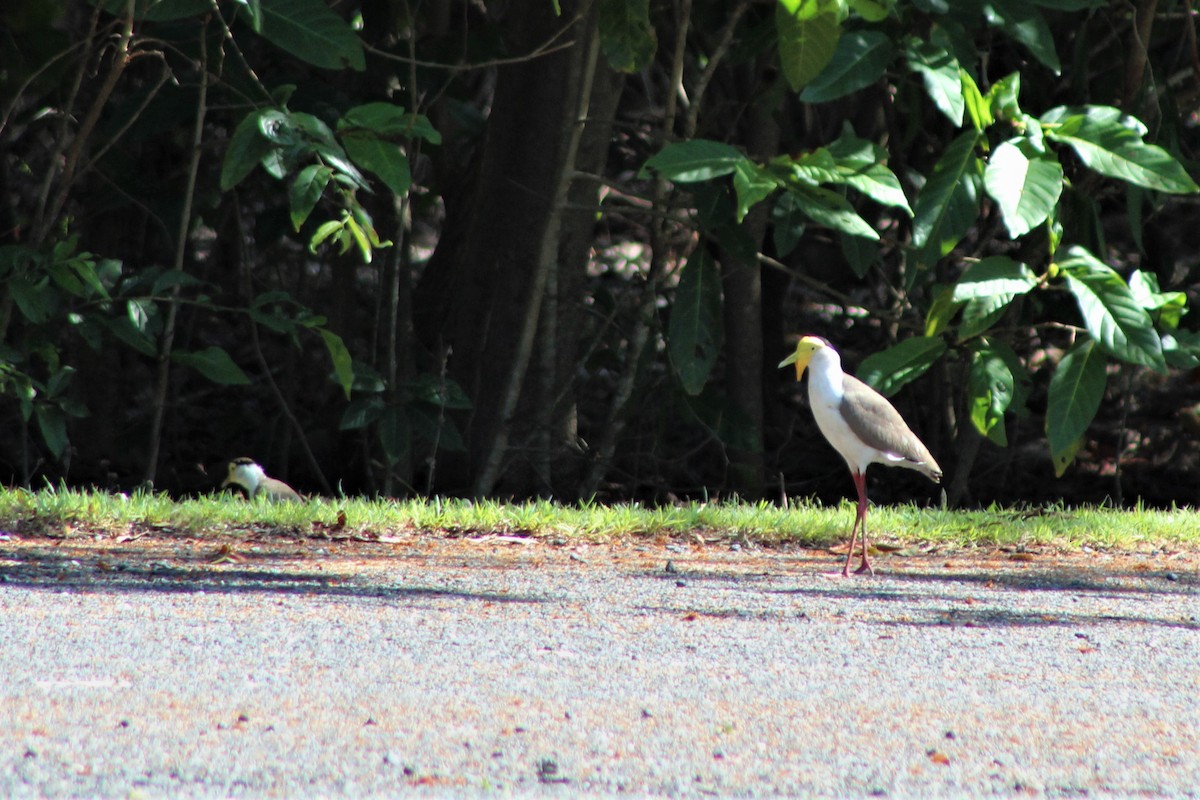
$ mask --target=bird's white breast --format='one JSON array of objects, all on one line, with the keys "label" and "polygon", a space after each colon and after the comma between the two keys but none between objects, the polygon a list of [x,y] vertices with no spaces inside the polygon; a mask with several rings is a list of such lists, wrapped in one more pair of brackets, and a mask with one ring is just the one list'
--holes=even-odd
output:
[{"label": "bird's white breast", "polygon": [[869,464],[884,459],[879,451],[865,444],[854,434],[840,411],[844,393],[843,384],[843,373],[838,355],[831,348],[824,348],[815,352],[809,365],[808,392],[811,409],[818,426],[825,438],[843,457],[852,471],[864,472]]}]

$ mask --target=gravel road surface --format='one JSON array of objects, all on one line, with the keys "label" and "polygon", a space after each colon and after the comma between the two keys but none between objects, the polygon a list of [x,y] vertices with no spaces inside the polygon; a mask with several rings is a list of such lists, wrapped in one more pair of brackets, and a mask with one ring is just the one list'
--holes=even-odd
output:
[{"label": "gravel road surface", "polygon": [[898,553],[874,558],[878,576],[841,579],[839,554],[672,540],[567,545],[497,536],[452,540],[403,535],[385,543],[292,541],[247,533],[233,548],[211,539],[32,539],[13,535],[0,540],[0,797],[574,796],[584,794],[692,796],[1079,797],[1200,797],[1200,553]]}]

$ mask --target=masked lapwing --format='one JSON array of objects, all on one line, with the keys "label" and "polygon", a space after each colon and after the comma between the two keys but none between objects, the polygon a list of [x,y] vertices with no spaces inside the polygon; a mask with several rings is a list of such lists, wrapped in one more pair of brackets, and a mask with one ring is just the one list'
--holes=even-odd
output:
[{"label": "masked lapwing", "polygon": [[261,466],[250,458],[242,457],[229,462],[227,476],[221,485],[225,487],[231,485],[238,485],[245,489],[252,500],[262,497],[272,501],[301,501],[301,496],[285,482],[267,476]]},{"label": "masked lapwing", "polygon": [[823,435],[845,460],[851,472],[858,496],[858,504],[847,558],[842,574],[848,576],[857,532],[861,531],[862,561],[856,572],[874,574],[869,561],[866,520],[868,505],[865,472],[871,463],[911,469],[922,473],[935,483],[941,482],[942,471],[929,451],[887,399],[862,381],[843,372],[839,355],[827,340],[816,336],[803,336],[797,344],[795,351],[780,363],[780,368],[794,364],[797,380],[809,369],[808,394],[812,413]]}]

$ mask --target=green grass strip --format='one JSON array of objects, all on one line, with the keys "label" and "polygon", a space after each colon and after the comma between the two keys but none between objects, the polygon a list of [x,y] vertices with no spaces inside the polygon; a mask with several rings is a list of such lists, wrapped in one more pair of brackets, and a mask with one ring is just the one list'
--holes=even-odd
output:
[{"label": "green grass strip", "polygon": [[[299,504],[252,502],[228,493],[178,501],[159,493],[118,494],[62,488],[0,489],[0,532],[56,536],[122,534],[131,531],[216,538],[243,530],[274,530],[293,535],[399,536],[416,533],[435,536],[519,535],[560,542],[601,541],[632,537],[699,537],[706,541],[742,541],[769,545],[787,543],[819,547],[845,540],[855,511],[849,500],[833,507],[800,500],[786,509],[774,504],[731,501],[664,506],[536,501],[517,503],[438,498],[401,500],[350,498],[316,498]],[[1125,509],[1055,506],[1021,509],[1003,508],[951,511],[900,505],[873,508],[869,519],[873,540],[910,545],[934,543],[961,547],[1032,544],[1133,550],[1163,548],[1200,549],[1200,514],[1190,509]]]}]

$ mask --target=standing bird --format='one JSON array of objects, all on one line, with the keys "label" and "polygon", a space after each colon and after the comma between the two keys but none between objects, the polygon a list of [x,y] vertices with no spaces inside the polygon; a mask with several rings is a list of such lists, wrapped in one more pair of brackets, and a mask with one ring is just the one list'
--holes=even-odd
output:
[{"label": "standing bird", "polygon": [[928,450],[887,399],[862,381],[843,372],[839,354],[826,339],[814,336],[803,336],[797,344],[795,352],[782,361],[779,366],[795,365],[797,380],[810,368],[808,390],[810,405],[817,424],[825,438],[845,459],[851,471],[858,496],[857,514],[852,529],[850,547],[842,574],[848,576],[856,534],[861,529],[862,561],[856,572],[874,574],[869,562],[866,523],[868,504],[865,474],[867,467],[873,463],[909,468],[923,473],[935,483],[940,483],[942,471]]},{"label": "standing bird", "polygon": [[227,476],[220,486],[225,487],[235,483],[248,491],[251,501],[261,496],[273,501],[302,501],[301,496],[285,482],[268,477],[261,466],[249,458],[239,457],[229,463]]}]

